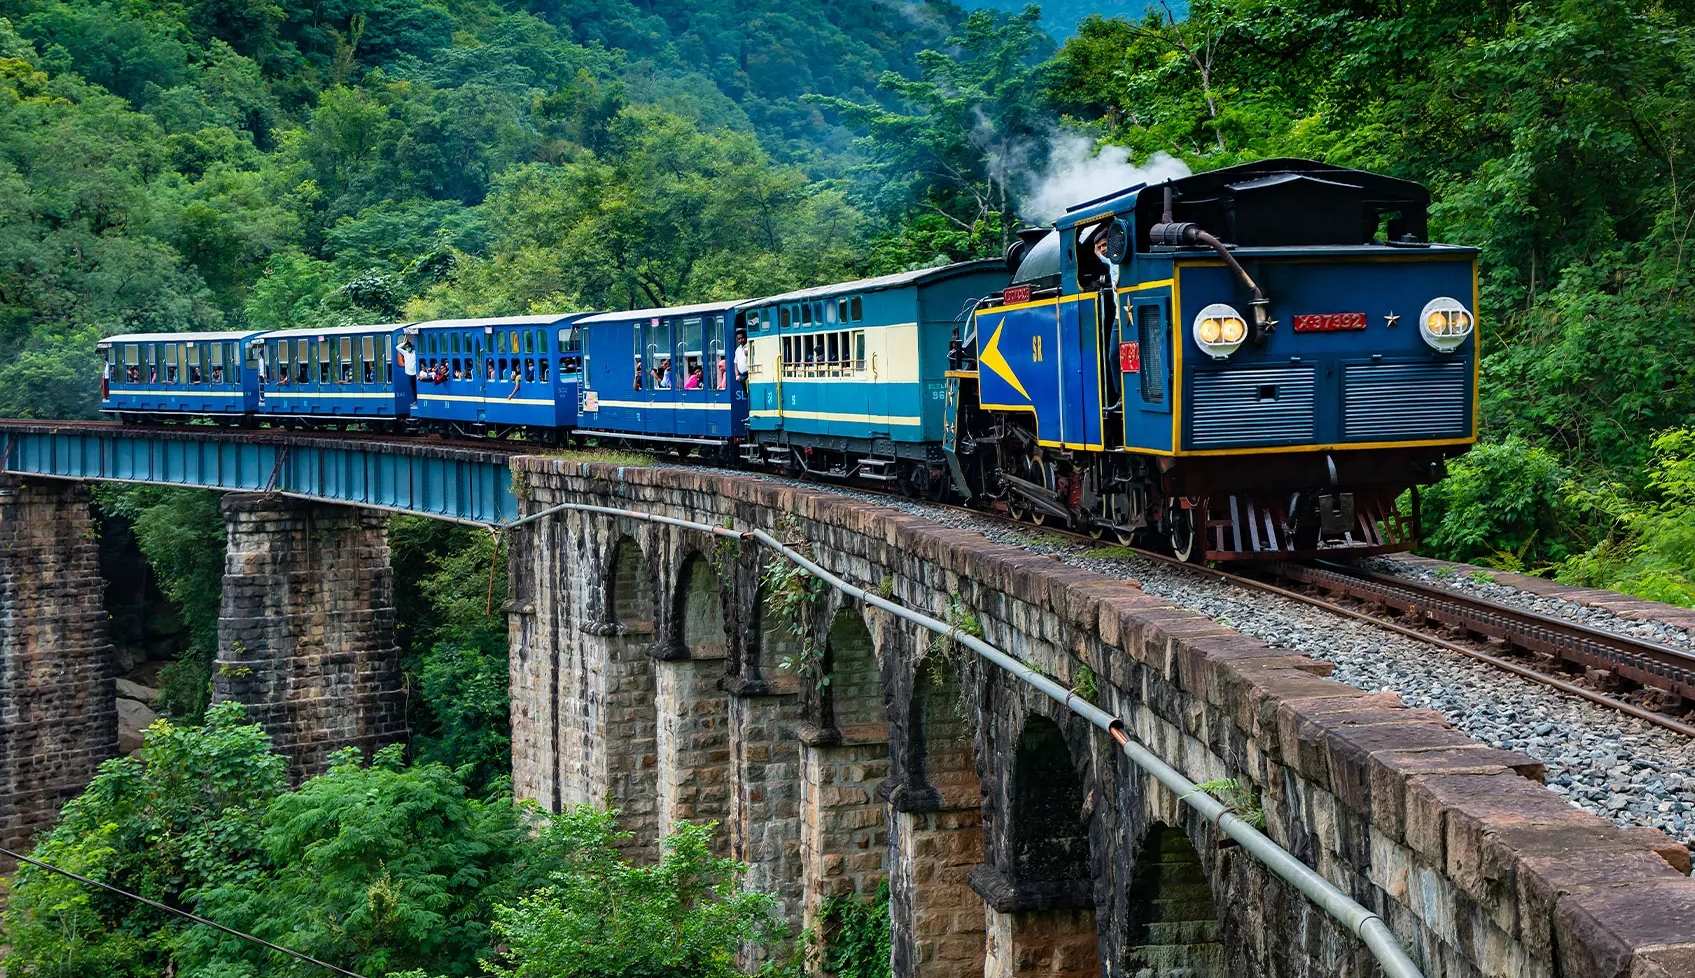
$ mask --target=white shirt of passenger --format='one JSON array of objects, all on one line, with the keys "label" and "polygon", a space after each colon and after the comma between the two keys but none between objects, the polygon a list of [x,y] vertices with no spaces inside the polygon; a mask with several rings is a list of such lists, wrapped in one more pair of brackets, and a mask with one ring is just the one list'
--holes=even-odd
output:
[{"label": "white shirt of passenger", "polygon": [[744,343],[737,346],[735,353],[734,365],[737,378],[743,378],[748,375],[750,367],[748,350],[748,346]]}]

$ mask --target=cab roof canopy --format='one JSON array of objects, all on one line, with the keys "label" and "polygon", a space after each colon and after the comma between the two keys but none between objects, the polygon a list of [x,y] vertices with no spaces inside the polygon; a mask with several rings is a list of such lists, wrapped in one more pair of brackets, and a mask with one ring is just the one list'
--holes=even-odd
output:
[{"label": "cab roof canopy", "polygon": [[1136,187],[1074,207],[1056,224],[1064,229],[1109,214],[1124,214],[1127,202],[1133,201],[1138,251],[1149,251],[1148,229],[1162,221],[1166,188],[1171,189],[1173,221],[1195,223],[1227,243],[1241,247],[1340,246],[1370,244],[1383,228],[1390,241],[1425,242],[1428,234],[1428,191],[1418,183],[1310,160],[1283,158],[1236,165],[1148,186]]}]

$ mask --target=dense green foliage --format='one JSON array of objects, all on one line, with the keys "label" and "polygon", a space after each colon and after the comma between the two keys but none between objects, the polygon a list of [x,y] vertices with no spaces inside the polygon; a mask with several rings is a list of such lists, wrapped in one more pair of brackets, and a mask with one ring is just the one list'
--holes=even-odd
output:
[{"label": "dense green foliage", "polygon": [[[287,791],[284,764],[257,726],[244,725],[239,706],[223,703],[209,710],[203,727],[155,725],[139,757],[110,760],[35,852],[35,857],[372,976],[408,969],[455,976],[605,975],[710,976],[730,974],[729,960],[741,943],[781,937],[771,898],[740,892],[740,866],[708,853],[709,826],[687,826],[672,835],[659,865],[635,868],[622,859],[615,814],[582,807],[550,817],[501,793],[478,798],[442,764],[405,764],[398,747],[382,750],[368,767],[346,751],[325,774]],[[316,967],[27,865],[18,872],[4,916],[5,971],[16,978],[70,978],[89,975],[206,978],[320,974]]]},{"label": "dense green foliage", "polygon": [[396,517],[390,524],[391,559],[396,572],[396,602],[408,683],[414,688],[409,721],[416,758],[445,764],[474,788],[490,785],[510,771],[508,640],[505,610],[507,565],[504,548],[487,532],[422,518]]}]

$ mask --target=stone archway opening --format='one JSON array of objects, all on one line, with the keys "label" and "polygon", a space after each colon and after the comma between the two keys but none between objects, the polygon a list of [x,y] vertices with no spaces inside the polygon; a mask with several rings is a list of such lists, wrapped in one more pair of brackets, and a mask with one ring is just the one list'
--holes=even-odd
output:
[{"label": "stone archway opening", "polygon": [[616,544],[610,564],[611,570],[607,596],[608,616],[611,623],[621,626],[625,633],[652,633],[655,613],[654,587],[642,549],[636,541],[628,536],[621,536]]},{"label": "stone archway opening", "polygon": [[600,688],[600,709],[585,703],[594,731],[604,745],[604,794],[621,813],[620,825],[632,835],[626,846],[638,861],[657,860],[662,811],[657,799],[657,758],[658,718],[655,664],[649,652],[655,629],[655,588],[648,561],[639,543],[627,534],[616,541],[608,565],[610,572],[606,587],[606,609],[612,634],[605,637],[607,648],[604,671],[595,684]]},{"label": "stone archway opening", "polygon": [[1133,869],[1129,893],[1128,936],[1124,962],[1126,973],[1134,978],[1227,978],[1228,974],[1218,915],[1206,870],[1186,833],[1170,824],[1156,823],[1149,829],[1140,846]]},{"label": "stone archway opening", "polygon": [[1024,891],[1059,891],[1066,884],[1089,879],[1089,847],[1087,826],[1083,814],[1083,788],[1060,727],[1047,717],[1031,716],[1020,735],[1015,756],[1012,791],[1013,876]]},{"label": "stone archway opening", "polygon": [[729,708],[721,680],[727,675],[728,635],[725,623],[720,576],[708,560],[696,552],[686,560],[677,579],[677,590],[669,605],[673,612],[670,632],[676,643],[655,663],[659,826],[663,834],[679,822],[716,823],[712,847],[721,855],[729,853],[731,830]]},{"label": "stone archway opening", "polygon": [[828,898],[842,896],[857,900],[871,899],[887,876],[889,811],[877,791],[890,772],[889,729],[880,668],[871,632],[859,611],[845,607],[832,616],[826,635],[817,727],[802,751],[802,858],[807,884],[803,917],[805,926],[824,936],[828,944],[830,921],[821,913]]},{"label": "stone archway opening", "polygon": [[863,619],[855,610],[842,609],[832,618],[826,641],[825,672],[828,677],[825,700],[829,705],[828,721],[843,734],[844,741],[875,740],[886,744],[888,727],[881,673],[872,636]]},{"label": "stone archway opening", "polygon": [[1101,974],[1088,826],[1082,778],[1060,726],[1047,716],[1027,715],[1013,752],[1008,793],[1005,863],[1010,879],[996,879],[988,890],[977,888],[989,902],[987,917],[987,975],[998,976],[1040,975],[1044,978],[1097,978]]}]

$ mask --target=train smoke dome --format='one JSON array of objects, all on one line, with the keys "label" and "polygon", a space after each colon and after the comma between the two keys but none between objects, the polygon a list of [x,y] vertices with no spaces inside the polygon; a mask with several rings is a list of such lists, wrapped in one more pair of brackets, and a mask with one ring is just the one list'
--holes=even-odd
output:
[{"label": "train smoke dome", "polygon": [[1097,154],[1092,138],[1074,133],[1061,133],[1053,140],[1045,170],[1036,180],[1032,189],[1020,198],[1020,215],[1033,223],[1051,223],[1073,205],[1121,189],[1144,183],[1151,184],[1192,175],[1189,167],[1182,161],[1162,151],[1154,154],[1140,167],[1129,162],[1129,152],[1125,147],[1101,146]]}]

